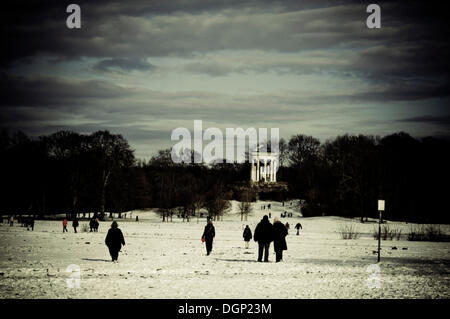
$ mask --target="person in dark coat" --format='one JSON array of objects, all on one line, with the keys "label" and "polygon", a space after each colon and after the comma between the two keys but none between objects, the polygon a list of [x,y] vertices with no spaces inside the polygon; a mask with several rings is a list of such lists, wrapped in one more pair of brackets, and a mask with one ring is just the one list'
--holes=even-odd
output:
[{"label": "person in dark coat", "polygon": [[98,232],[99,224],[99,219],[97,218],[95,218],[94,223],[94,232]]},{"label": "person in dark coat", "polygon": [[122,245],[125,245],[125,242],[124,237],[121,231],[118,227],[117,221],[113,221],[105,239],[105,243],[107,246],[113,262],[117,262],[120,249],[121,249]]},{"label": "person in dark coat", "polygon": [[202,239],[204,239],[206,246],[207,255],[210,255],[210,253],[212,250],[213,243],[213,239],[215,236],[215,229],[211,220],[208,220],[207,224],[204,229],[204,232],[202,236]]},{"label": "person in dark coat", "polygon": [[299,230],[302,229],[302,225],[299,223],[297,223],[295,227],[297,230],[297,234],[295,235],[299,235]]},{"label": "person in dark coat", "polygon": [[245,248],[248,249],[249,247],[249,243],[252,238],[252,233],[248,225],[247,224],[245,230],[244,228],[243,236],[245,243]]},{"label": "person in dark coat", "polygon": [[93,218],[92,217],[89,224],[90,228],[90,232],[93,232],[93,229],[95,232],[95,219]]},{"label": "person in dark coat", "polygon": [[255,229],[254,234],[254,239],[258,244],[258,262],[262,262],[263,252],[264,250],[264,262],[269,262],[268,257],[270,244],[273,239],[272,224],[270,223],[267,215],[264,215],[263,219],[259,222]]},{"label": "person in dark coat", "polygon": [[72,227],[73,225],[74,231],[76,234],[77,232],[77,228],[79,225],[78,219],[75,217],[73,220]]},{"label": "person in dark coat", "polygon": [[29,219],[27,225],[27,229],[28,231],[31,226],[31,230],[34,231],[34,224],[35,222],[34,217],[29,217]]},{"label": "person in dark coat", "polygon": [[285,238],[287,236],[288,232],[285,225],[280,222],[277,216],[274,219],[273,230],[273,234],[274,248],[276,255],[276,262],[278,262],[282,260],[282,256],[283,250],[287,250],[287,246]]}]

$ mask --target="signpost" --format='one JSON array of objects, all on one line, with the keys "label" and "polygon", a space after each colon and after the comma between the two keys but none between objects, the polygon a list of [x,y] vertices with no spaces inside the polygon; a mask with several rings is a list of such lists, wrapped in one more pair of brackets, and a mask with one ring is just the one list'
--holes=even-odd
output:
[{"label": "signpost", "polygon": [[382,211],[384,211],[385,207],[385,201],[383,200],[378,200],[379,221],[378,238],[378,255],[377,262],[380,262],[380,253],[381,235],[381,227]]}]

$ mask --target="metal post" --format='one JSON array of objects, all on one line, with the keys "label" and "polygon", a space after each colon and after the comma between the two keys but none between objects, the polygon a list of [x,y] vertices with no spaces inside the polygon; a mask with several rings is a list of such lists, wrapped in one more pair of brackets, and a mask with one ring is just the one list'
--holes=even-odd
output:
[{"label": "metal post", "polygon": [[380,209],[379,214],[379,221],[378,238],[378,255],[377,262],[380,262],[380,251],[381,235],[381,215],[382,213]]}]

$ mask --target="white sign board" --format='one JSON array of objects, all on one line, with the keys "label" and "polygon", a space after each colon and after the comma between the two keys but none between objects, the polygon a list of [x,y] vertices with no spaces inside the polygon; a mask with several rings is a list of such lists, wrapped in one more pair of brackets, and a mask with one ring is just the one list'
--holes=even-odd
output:
[{"label": "white sign board", "polygon": [[385,209],[385,201],[383,200],[378,200],[378,210],[380,211],[384,211]]}]

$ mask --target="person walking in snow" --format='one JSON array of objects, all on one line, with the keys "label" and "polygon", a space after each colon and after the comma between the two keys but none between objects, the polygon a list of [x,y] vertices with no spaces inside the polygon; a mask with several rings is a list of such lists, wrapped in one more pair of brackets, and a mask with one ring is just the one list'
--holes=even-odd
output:
[{"label": "person walking in snow", "polygon": [[97,218],[95,218],[94,225],[94,232],[98,232],[99,224],[99,219]]},{"label": "person walking in snow", "polygon": [[27,229],[28,231],[30,226],[31,228],[31,230],[34,231],[34,225],[35,221],[33,216],[29,217],[29,219],[27,225]]},{"label": "person walking in snow", "polygon": [[210,255],[211,250],[212,252],[213,243],[213,239],[215,236],[215,229],[214,227],[211,219],[208,219],[207,225],[205,226],[204,231],[202,237],[202,242],[203,240],[206,244],[206,247],[207,255]]},{"label": "person walking in snow", "polygon": [[299,230],[302,229],[302,225],[299,223],[297,223],[295,227],[297,230],[297,234],[295,235],[299,235]]},{"label": "person walking in snow", "polygon": [[14,216],[11,216],[9,220],[10,226],[11,228],[13,226],[14,222]]},{"label": "person walking in snow", "polygon": [[92,217],[89,224],[90,228],[90,232],[94,232],[93,231],[95,228],[95,219],[93,218]]},{"label": "person walking in snow", "polygon": [[77,228],[79,225],[79,223],[77,218],[76,216],[73,220],[72,227],[73,225],[74,231],[76,234],[77,232]]},{"label": "person walking in snow", "polygon": [[255,242],[258,242],[258,262],[262,262],[263,252],[264,250],[264,262],[269,262],[268,257],[270,244],[273,239],[273,233],[272,224],[270,223],[267,215],[264,215],[263,219],[259,222],[255,229],[254,234],[254,238]]},{"label": "person walking in snow", "polygon": [[276,255],[276,262],[280,262],[282,260],[282,256],[283,250],[287,250],[287,246],[285,238],[287,236],[288,232],[285,225],[280,222],[277,216],[274,219],[273,230],[273,234],[274,248]]},{"label": "person walking in snow", "polygon": [[248,225],[247,224],[245,230],[244,228],[243,236],[245,243],[245,248],[248,249],[249,247],[249,243],[252,238],[252,233]]},{"label": "person walking in snow", "polygon": [[124,237],[122,232],[118,227],[117,221],[113,221],[105,239],[105,243],[109,250],[109,252],[113,262],[117,262],[119,253],[121,248],[125,243]]},{"label": "person walking in snow", "polygon": [[66,218],[64,218],[62,222],[63,226],[63,233],[66,232],[68,232],[67,228],[67,224],[68,222]]},{"label": "person walking in snow", "polygon": [[287,230],[288,232],[290,227],[290,226],[288,222],[286,222],[285,226]]}]

